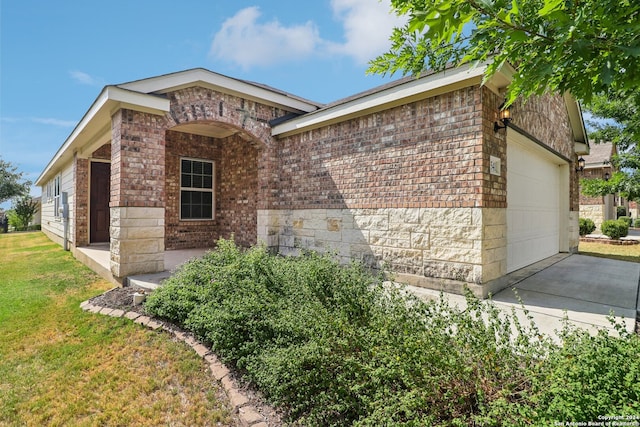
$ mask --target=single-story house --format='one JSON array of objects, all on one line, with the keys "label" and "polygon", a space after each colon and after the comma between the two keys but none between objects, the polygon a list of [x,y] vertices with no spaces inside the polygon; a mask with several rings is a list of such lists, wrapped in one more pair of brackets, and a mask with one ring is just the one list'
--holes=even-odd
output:
[{"label": "single-story house", "polygon": [[[608,179],[614,171],[611,161],[613,156],[617,153],[615,145],[609,142],[608,143],[592,144],[590,147],[590,153],[584,156],[584,169],[580,178],[591,179]],[[591,197],[580,193],[580,204],[579,209],[581,217],[588,218],[594,221],[595,225],[599,230],[603,221],[617,218],[616,208],[616,199],[613,194],[603,196]]]},{"label": "single-story house", "polygon": [[[303,250],[332,250],[344,261],[355,259],[393,272],[396,281],[459,292],[467,285],[478,295],[486,296],[501,276],[559,253],[576,251],[579,243],[577,158],[589,151],[580,106],[570,94],[544,95],[510,107],[511,122],[499,118],[505,90],[515,70],[507,66],[483,85],[484,65],[402,79],[325,106],[261,84],[232,78],[201,68],[105,87],[36,181],[43,190],[42,230],[55,241],[69,243],[72,249],[100,242],[109,242],[112,274],[117,278],[163,270],[164,250],[213,247],[219,237],[232,238],[244,247],[261,242],[279,254],[294,255]],[[65,236],[61,205],[64,192],[68,197],[68,228]]]}]

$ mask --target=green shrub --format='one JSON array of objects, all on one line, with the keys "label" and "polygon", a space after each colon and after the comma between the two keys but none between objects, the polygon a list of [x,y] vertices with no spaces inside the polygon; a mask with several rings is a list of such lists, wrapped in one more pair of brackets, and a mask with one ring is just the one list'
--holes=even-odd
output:
[{"label": "green shrub", "polygon": [[636,415],[640,414],[640,336],[627,333],[621,325],[615,325],[621,338],[612,338],[606,330],[601,330],[595,335],[590,335],[587,331],[572,329],[566,327],[562,335],[564,345],[551,352],[535,377],[536,382],[532,388],[532,402],[546,413],[540,418],[549,422],[560,420],[590,420],[599,415]]},{"label": "green shrub", "polygon": [[628,232],[628,225],[626,221],[618,219],[619,220],[609,220],[602,222],[601,229],[603,233],[612,239],[617,239],[627,236]]},{"label": "green shrub", "polygon": [[587,218],[579,218],[579,232],[580,236],[584,236],[588,234],[590,234],[594,231],[596,227],[594,222],[591,219]]},{"label": "green shrub", "polygon": [[[627,414],[640,410],[640,357],[640,338],[634,335],[615,338],[602,334],[595,338],[565,330],[565,348],[540,335],[533,323],[522,325],[516,316],[500,312],[491,302],[478,300],[468,293],[466,310],[449,305],[446,300],[424,302],[370,274],[362,265],[340,266],[331,256],[312,253],[296,258],[273,256],[260,246],[243,252],[230,241],[220,240],[218,249],[186,264],[147,298],[145,307],[151,314],[169,319],[199,336],[227,363],[238,368],[274,404],[283,409],[293,421],[309,426],[381,426],[550,425],[559,420],[581,421],[605,414]],[[581,387],[588,391],[581,396]]]},{"label": "green shrub", "polygon": [[635,219],[634,227],[636,228],[640,228],[640,217],[639,217]]},{"label": "green shrub", "polygon": [[627,228],[631,227],[633,222],[633,219],[630,217],[624,216],[622,216],[618,218],[619,221],[623,221],[627,223]]}]

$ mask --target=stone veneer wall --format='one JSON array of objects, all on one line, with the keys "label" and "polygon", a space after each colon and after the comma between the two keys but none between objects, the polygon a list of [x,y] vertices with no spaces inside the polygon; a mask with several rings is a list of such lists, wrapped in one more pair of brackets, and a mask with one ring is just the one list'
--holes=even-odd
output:
[{"label": "stone veneer wall", "polygon": [[[166,195],[167,193],[165,243],[166,249],[180,249],[198,247],[213,247],[220,237],[229,238],[233,235],[237,243],[243,246],[249,246],[257,242],[257,232],[256,215],[258,195],[258,149],[254,143],[235,136],[224,139],[220,139],[173,131],[166,131]],[[187,157],[213,161],[215,173],[214,185],[215,203],[215,218],[211,220],[180,220],[180,161],[181,157]]]},{"label": "stone veneer wall", "polygon": [[132,274],[151,273],[164,270],[164,209],[155,207],[120,207],[111,209],[111,271],[114,276],[121,278]]},{"label": "stone veneer wall", "polygon": [[505,267],[502,262],[506,257],[506,214],[504,209],[484,208],[369,208],[365,209],[315,209],[258,211],[258,229],[261,239],[274,244],[276,239],[281,253],[285,255],[299,255],[302,250],[335,251],[342,261],[359,260],[373,268],[390,270],[396,279],[401,282],[462,293],[465,283],[479,296],[487,296],[480,285],[502,275]]},{"label": "stone veneer wall", "polygon": [[[335,250],[343,260],[360,259],[377,268],[389,268],[404,282],[460,292],[468,284],[477,295],[486,296],[488,287],[483,285],[506,274],[507,242],[506,210],[507,184],[506,133],[493,131],[497,108],[503,100],[485,87],[470,87],[284,138],[278,141],[280,164],[280,196],[272,209],[258,210],[258,238],[285,254],[298,254],[302,249]],[[563,98],[548,96],[536,98],[514,108],[520,113],[519,127],[540,141],[551,141],[548,146],[570,159],[574,158],[573,141]],[[570,247],[578,248],[577,183],[572,172],[569,214],[566,220]],[[489,161],[492,156],[500,159],[503,165],[499,175],[489,174]]]},{"label": "stone veneer wall", "polygon": [[297,254],[301,249],[336,250],[342,260],[359,259],[376,268],[390,268],[398,280],[431,287],[447,287],[461,293],[463,284],[471,284],[479,294],[483,293],[480,285],[504,274],[506,255],[506,170],[499,176],[488,175],[490,155],[506,156],[506,148],[483,147],[483,120],[482,89],[474,86],[291,136],[278,141],[280,164],[280,196],[273,209],[258,210],[258,237],[284,254]]},{"label": "stone veneer wall", "polygon": [[604,220],[605,216],[605,204],[591,204],[593,205],[585,204],[586,205],[580,204],[580,217],[584,218],[588,218],[594,221],[597,230],[599,230],[601,225]]}]

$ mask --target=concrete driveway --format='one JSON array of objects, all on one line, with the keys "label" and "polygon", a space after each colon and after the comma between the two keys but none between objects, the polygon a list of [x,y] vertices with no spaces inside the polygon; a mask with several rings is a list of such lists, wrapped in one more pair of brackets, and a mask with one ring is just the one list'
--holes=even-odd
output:
[{"label": "concrete driveway", "polygon": [[[492,297],[497,306],[507,311],[514,308],[521,322],[526,322],[526,316],[518,299],[520,297],[525,307],[530,313],[541,332],[553,336],[562,328],[562,321],[566,313],[570,322],[578,327],[595,332],[599,328],[607,328],[613,333],[613,327],[607,318],[611,312],[616,320],[623,323],[627,331],[633,333],[635,326],[636,313],[640,308],[640,263],[635,263],[581,255],[558,254],[554,257],[501,278],[507,287]],[[411,287],[412,292],[424,298],[437,298],[440,292]],[[448,294],[449,302],[466,307],[464,296]]]},{"label": "concrete driveway", "polygon": [[[636,314],[640,306],[639,284],[640,280],[640,263],[636,263],[581,255],[571,255],[542,270],[530,275],[514,285],[517,293],[536,320],[537,325],[549,332],[561,328],[561,321],[565,313],[572,322],[578,326],[588,329],[599,327],[612,328],[607,316],[611,313],[619,320],[623,322],[630,333],[634,331]],[[510,306],[518,304],[514,291],[510,289],[504,289],[493,297],[497,304]]]}]

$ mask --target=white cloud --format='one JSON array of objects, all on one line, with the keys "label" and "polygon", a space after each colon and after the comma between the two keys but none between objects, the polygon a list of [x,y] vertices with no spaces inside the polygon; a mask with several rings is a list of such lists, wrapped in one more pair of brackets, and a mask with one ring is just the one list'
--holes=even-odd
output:
[{"label": "white cloud", "polygon": [[259,7],[249,7],[241,10],[223,23],[222,27],[214,36],[210,51],[211,58],[233,62],[246,69],[256,66],[267,66],[277,63],[304,59],[314,55],[320,56],[335,55],[351,57],[359,64],[364,64],[390,48],[389,38],[394,26],[401,26],[405,22],[390,11],[390,0],[331,0],[331,6],[335,19],[341,24],[343,33],[342,42],[329,41],[322,38],[315,23],[308,21],[303,24],[285,26],[276,20],[264,23],[258,22],[261,15]]},{"label": "white cloud", "polygon": [[48,125],[52,125],[58,127],[71,127],[75,126],[77,122],[73,121],[56,119],[54,118],[40,118],[34,117],[30,120],[36,123]]},{"label": "white cloud", "polygon": [[407,19],[397,17],[391,10],[390,0],[332,0],[331,5],[335,16],[342,24],[344,31],[344,42],[330,45],[333,52],[353,57],[359,63],[366,63],[389,49],[390,45],[389,37],[391,36],[393,28],[402,26]]},{"label": "white cloud", "polygon": [[76,70],[69,71],[69,75],[77,82],[84,85],[99,86],[101,80],[90,75],[84,72]]},{"label": "white cloud", "polygon": [[56,118],[29,117],[15,118],[17,117],[0,117],[0,122],[11,123],[11,124],[23,122],[27,121],[29,122],[60,127],[74,127],[77,123],[76,121],[56,119]]},{"label": "white cloud", "polygon": [[265,23],[259,23],[260,11],[258,7],[250,7],[241,10],[234,16],[224,22],[220,31],[215,34],[211,47],[210,56],[232,61],[246,69],[255,66],[265,66],[285,60],[300,59],[311,55],[322,42],[315,24],[309,21],[304,24],[285,27],[276,20]]}]

